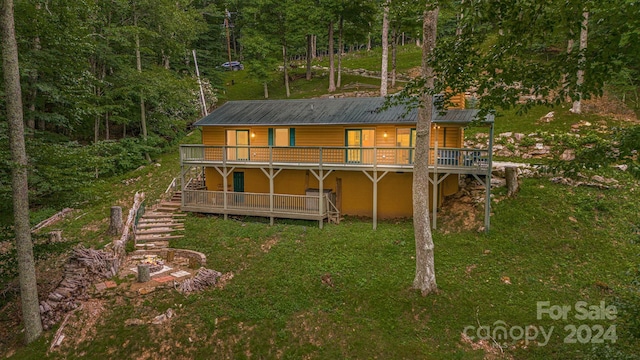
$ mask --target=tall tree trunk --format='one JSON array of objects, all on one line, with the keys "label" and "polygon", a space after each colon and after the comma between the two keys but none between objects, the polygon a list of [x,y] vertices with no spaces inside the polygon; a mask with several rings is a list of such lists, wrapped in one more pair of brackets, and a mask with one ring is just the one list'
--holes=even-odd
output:
[{"label": "tall tree trunk", "polygon": [[334,56],[334,52],[333,21],[330,21],[328,28],[328,45],[329,67],[329,81],[328,92],[333,92],[336,90],[335,79],[335,71]]},{"label": "tall tree trunk", "polygon": [[109,140],[110,138],[109,118],[109,112],[105,113],[105,140]]},{"label": "tall tree trunk", "polygon": [[312,42],[311,40],[312,48],[311,54],[313,59],[317,58],[317,36],[315,35],[311,35],[312,37]]},{"label": "tall tree trunk", "polygon": [[391,0],[386,0],[384,7],[383,19],[382,32],[382,58],[381,75],[380,96],[384,97],[387,95],[388,79],[388,46],[389,24],[389,5]]},{"label": "tall tree trunk", "polygon": [[338,55],[337,74],[337,81],[336,86],[337,88],[341,88],[341,67],[342,63],[343,43],[343,27],[344,19],[342,15],[340,15],[339,26],[339,33],[338,50],[337,57]]},{"label": "tall tree trunk", "polygon": [[284,82],[286,91],[286,95],[288,99],[290,96],[289,76],[288,75],[288,62],[287,55],[286,44],[282,47],[283,58],[283,62]]},{"label": "tall tree trunk", "polygon": [[312,78],[312,56],[313,58],[312,51],[313,53],[312,39],[313,35],[310,34],[306,36],[307,42],[307,48],[306,69],[306,80],[310,81]]},{"label": "tall tree trunk", "polygon": [[391,86],[393,89],[396,85],[396,79],[397,57],[397,47],[398,39],[397,30],[394,28],[392,31],[392,44],[391,42],[392,50],[392,60],[391,81]]},{"label": "tall tree trunk", "polygon": [[268,89],[268,85],[266,81],[264,83],[263,81],[264,98],[267,99],[268,99],[269,95]]},{"label": "tall tree trunk", "polygon": [[[371,32],[368,32],[367,37],[367,43],[366,48],[367,52],[370,52],[372,48],[372,39]],[[369,23],[369,27],[371,27],[371,23]]]},{"label": "tall tree trunk", "polygon": [[9,128],[9,140],[12,163],[12,192],[14,216],[15,243],[18,263],[22,313],[25,330],[25,343],[31,343],[42,335],[42,326],[39,308],[35,267],[29,221],[29,212],[27,170],[27,160],[24,136],[23,109],[20,80],[17,43],[15,33],[13,0],[4,0],[2,6],[0,17],[2,40],[2,58],[7,120]]},{"label": "tall tree trunk", "polygon": [[581,103],[582,93],[580,89],[584,82],[584,76],[586,61],[584,52],[586,51],[588,38],[588,24],[589,12],[585,9],[582,15],[583,19],[581,24],[580,41],[579,48],[580,52],[579,59],[579,67],[578,67],[576,84],[578,89],[577,98],[573,103],[572,107],[571,112],[578,114],[582,113],[581,112]]},{"label": "tall tree trunk", "polygon": [[413,287],[421,291],[423,295],[433,292],[437,290],[434,263],[434,245],[430,226],[429,201],[429,166],[428,168],[430,134],[433,111],[434,68],[428,63],[436,44],[438,8],[431,8],[429,3],[422,16],[423,18],[422,74],[426,81],[425,90],[420,99],[421,105],[418,110],[418,119],[416,129],[416,148],[413,181],[413,219],[416,249],[416,269]]},{"label": "tall tree trunk", "polygon": [[[146,144],[148,137],[146,119],[146,109],[143,91],[141,89],[140,96],[140,107],[141,125],[141,129],[144,142]],[[135,44],[136,64],[138,73],[142,73],[140,46],[139,34],[136,31],[135,38]],[[152,161],[149,155],[146,151],[145,153],[145,157],[148,162]],[[137,27],[137,13],[134,17],[134,26]]]}]

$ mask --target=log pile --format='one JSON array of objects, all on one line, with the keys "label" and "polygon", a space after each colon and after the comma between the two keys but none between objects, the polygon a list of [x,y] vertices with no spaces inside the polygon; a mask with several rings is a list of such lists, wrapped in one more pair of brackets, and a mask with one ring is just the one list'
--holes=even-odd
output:
[{"label": "log pile", "polygon": [[109,278],[115,274],[114,266],[115,258],[111,253],[103,251],[79,247],[74,249],[68,261],[64,267],[63,279],[53,291],[49,293],[48,297],[40,302],[40,310],[43,326],[46,331],[51,328],[56,324],[70,311],[74,310],[80,306],[79,301],[88,299],[87,291],[94,281]]},{"label": "log pile", "polygon": [[222,274],[219,272],[211,269],[201,268],[198,272],[195,277],[191,278],[184,281],[179,285],[178,291],[179,291],[185,294],[201,291],[216,284],[217,280]]},{"label": "log pile", "polygon": [[120,239],[114,240],[113,245],[113,252],[115,255],[117,261],[115,263],[115,271],[117,272],[121,263],[123,262],[126,255],[125,247],[126,243],[129,239],[130,234],[135,224],[135,218],[145,197],[145,194],[136,192],[134,199],[134,204],[130,210],[125,224]]}]

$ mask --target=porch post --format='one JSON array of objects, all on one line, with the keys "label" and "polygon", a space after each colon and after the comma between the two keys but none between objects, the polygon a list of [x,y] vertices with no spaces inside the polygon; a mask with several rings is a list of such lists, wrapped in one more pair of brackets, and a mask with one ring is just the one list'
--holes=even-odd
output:
[{"label": "porch post", "polygon": [[228,220],[227,207],[228,207],[227,200],[228,175],[227,162],[227,147],[223,146],[223,181],[223,208],[224,212],[223,217],[224,220]]},{"label": "porch post", "polygon": [[489,232],[490,226],[491,200],[491,188],[492,166],[493,140],[494,138],[494,123],[491,123],[490,126],[489,140],[488,159],[488,166],[487,173],[485,181],[486,190],[485,207],[485,232]]},{"label": "porch post", "polygon": [[377,222],[378,216],[377,212],[378,192],[378,184],[377,161],[377,148],[374,148],[374,153],[373,164],[374,166],[372,183],[373,181],[373,230],[377,230]]},{"label": "porch post", "polygon": [[373,176],[373,226],[373,230],[377,230],[377,221],[378,215],[377,216],[378,189],[378,174],[376,169],[374,167]]},{"label": "porch post", "polygon": [[436,230],[437,224],[437,205],[438,201],[437,197],[438,193],[438,138],[438,127],[436,124],[435,129],[435,135],[434,158],[434,178],[432,183],[433,189],[433,196],[432,203],[433,209],[432,224],[432,228]]},{"label": "porch post", "polygon": [[273,215],[274,207],[274,180],[273,167],[270,167],[269,170],[270,193],[270,215],[271,213],[270,220],[270,225],[273,226],[274,224],[274,219]]},{"label": "porch post", "polygon": [[319,224],[319,228],[322,229],[324,221],[323,220],[323,195],[324,190],[323,186],[324,178],[324,174],[322,164],[323,159],[322,158],[322,148],[320,148],[319,151],[319,175],[318,179],[319,183],[319,193],[318,197],[319,203],[318,202],[319,208],[319,217],[320,215]]}]

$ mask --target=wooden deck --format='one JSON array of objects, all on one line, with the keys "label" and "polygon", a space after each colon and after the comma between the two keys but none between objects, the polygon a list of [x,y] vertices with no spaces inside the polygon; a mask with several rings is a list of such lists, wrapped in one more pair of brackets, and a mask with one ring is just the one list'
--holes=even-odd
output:
[{"label": "wooden deck", "polygon": [[[413,148],[382,148],[312,147],[214,146],[202,145],[180,145],[180,152],[181,164],[189,166],[222,166],[229,167],[262,168],[269,167],[287,169],[308,169],[321,168],[329,170],[350,170],[413,171],[413,162],[414,152]],[[429,165],[432,170],[445,173],[487,174],[490,162],[488,150],[482,149],[447,148],[432,148]]]},{"label": "wooden deck", "polygon": [[198,190],[183,190],[183,203],[182,210],[186,211],[230,215],[240,215],[276,218],[285,218],[323,221],[331,217],[333,206],[328,197],[324,197],[322,203],[319,196],[313,196],[263,193],[246,193]]}]

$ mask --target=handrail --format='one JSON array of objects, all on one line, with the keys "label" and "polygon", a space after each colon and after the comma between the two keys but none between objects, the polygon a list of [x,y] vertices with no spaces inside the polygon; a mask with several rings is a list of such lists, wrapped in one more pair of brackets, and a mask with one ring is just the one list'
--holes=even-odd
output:
[{"label": "handrail", "polygon": [[[188,144],[180,146],[181,162],[202,162],[244,164],[256,163],[275,164],[304,164],[339,165],[392,166],[413,167],[415,149],[411,147],[318,147],[304,146],[284,147],[262,146],[231,146]],[[489,150],[484,149],[446,147],[437,149],[431,148],[429,159],[429,165],[436,165],[467,168],[485,168],[488,163]]]}]

